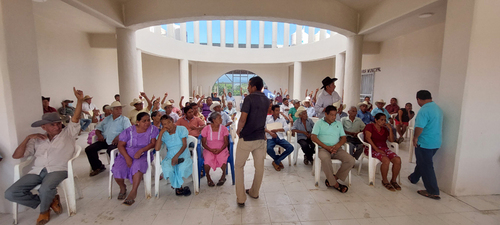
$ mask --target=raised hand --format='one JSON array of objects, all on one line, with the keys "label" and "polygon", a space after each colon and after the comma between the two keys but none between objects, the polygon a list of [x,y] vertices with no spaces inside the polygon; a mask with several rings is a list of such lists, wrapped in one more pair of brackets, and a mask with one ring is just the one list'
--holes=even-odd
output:
[{"label": "raised hand", "polygon": [[167,91],[164,95],[166,98],[168,95]]},{"label": "raised hand", "polygon": [[184,96],[181,96],[181,102],[184,98]]},{"label": "raised hand", "polygon": [[77,99],[81,101],[83,101],[84,96],[83,91],[79,90],[75,90],[77,89],[74,87],[73,88],[74,94]]}]

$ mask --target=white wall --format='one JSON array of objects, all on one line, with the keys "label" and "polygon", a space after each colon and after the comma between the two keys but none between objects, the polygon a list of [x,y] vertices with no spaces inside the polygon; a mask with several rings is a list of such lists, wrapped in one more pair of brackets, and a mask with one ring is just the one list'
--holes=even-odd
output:
[{"label": "white wall", "polygon": [[[313,97],[317,88],[323,87],[321,81],[327,76],[331,77],[335,77],[334,73],[335,69],[335,59],[333,58],[326,59],[317,61],[305,62],[302,63],[302,81],[300,95],[298,99],[301,100],[305,99],[305,92],[308,88],[308,94],[313,90]],[[321,93],[321,88],[317,94]]]},{"label": "white wall", "polygon": [[438,96],[439,82],[443,44],[444,24],[440,24],[425,28],[409,34],[400,36],[383,42],[381,44],[380,54],[374,55],[363,55],[362,69],[381,68],[381,72],[375,72],[374,94],[373,101],[383,99],[387,102],[393,97],[397,98],[401,107],[407,102],[412,102],[414,111],[418,111],[419,107],[416,103],[416,91],[424,89],[429,90],[432,94],[434,99]]},{"label": "white wall", "polygon": [[178,107],[178,102],[180,98],[180,92],[179,65],[179,60],[175,59],[166,58],[158,57],[142,53],[142,62],[144,85],[144,89],[148,96],[148,97],[152,97],[153,93],[157,97],[163,98],[166,91],[168,94],[167,99],[174,99],[177,107]]},{"label": "white wall", "polygon": [[73,86],[94,97],[92,101],[101,111],[104,104],[110,104],[114,99],[114,95],[119,92],[118,85],[117,56],[116,49],[99,49],[90,47],[87,33],[69,29],[66,25],[63,30],[59,25],[65,21],[46,20],[43,16],[35,16],[39,61],[40,77],[41,83],[42,95],[51,97],[51,106],[57,108],[61,106],[60,102],[66,98],[76,100],[72,90]]}]

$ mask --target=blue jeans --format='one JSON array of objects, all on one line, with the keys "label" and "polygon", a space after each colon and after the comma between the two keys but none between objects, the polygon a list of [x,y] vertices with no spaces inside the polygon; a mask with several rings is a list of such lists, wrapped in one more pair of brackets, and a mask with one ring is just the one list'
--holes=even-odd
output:
[{"label": "blue jeans", "polygon": [[[278,166],[281,162],[283,160],[290,154],[293,152],[294,148],[289,142],[283,139],[275,138],[271,138],[273,139],[267,139],[267,152],[268,154]],[[284,148],[285,150],[286,151],[279,155],[275,154],[274,148],[277,144],[278,145]]]},{"label": "blue jeans", "polygon": [[80,119],[81,130],[84,130],[85,131],[89,125],[90,125],[92,121],[89,119]]},{"label": "blue jeans", "polygon": [[427,192],[432,195],[438,195],[440,194],[435,173],[432,159],[438,149],[428,149],[417,146],[415,149],[416,161],[416,165],[414,171],[410,176],[410,181],[414,184],[418,182],[421,177]]}]

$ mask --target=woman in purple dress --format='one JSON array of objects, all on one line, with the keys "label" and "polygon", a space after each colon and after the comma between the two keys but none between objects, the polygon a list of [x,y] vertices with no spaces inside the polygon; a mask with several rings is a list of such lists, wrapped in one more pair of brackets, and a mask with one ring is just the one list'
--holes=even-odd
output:
[{"label": "woman in purple dress", "polygon": [[[115,160],[112,170],[115,180],[120,187],[120,192],[118,196],[119,201],[125,199],[123,204],[131,206],[135,201],[138,187],[142,179],[148,168],[147,156],[145,153],[156,145],[156,138],[159,132],[157,127],[151,125],[150,117],[148,113],[142,112],[137,115],[137,120],[136,124],[124,130],[119,136],[118,149],[120,153]],[[126,186],[124,180],[125,178],[132,182],[132,190],[126,198]]]}]

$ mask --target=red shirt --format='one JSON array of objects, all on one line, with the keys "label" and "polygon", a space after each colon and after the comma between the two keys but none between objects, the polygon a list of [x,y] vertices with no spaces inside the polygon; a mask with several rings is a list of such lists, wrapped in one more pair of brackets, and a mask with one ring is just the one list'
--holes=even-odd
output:
[{"label": "red shirt", "polygon": [[184,115],[182,118],[178,119],[178,122],[177,120],[176,125],[182,126],[186,127],[189,133],[189,135],[193,136],[197,138],[200,135],[201,131],[196,129],[192,129],[191,127],[193,126],[198,127],[205,125],[205,124],[199,117],[195,117],[195,116],[190,120],[188,121]]},{"label": "red shirt", "polygon": [[394,106],[390,104],[385,107],[385,108],[388,112],[390,114],[398,113],[398,110],[401,108],[397,105],[394,105]]},{"label": "red shirt", "polygon": [[48,106],[48,110],[45,110],[43,107],[43,111],[44,115],[46,113],[58,112],[57,111],[55,108]]},{"label": "red shirt", "polygon": [[381,147],[388,148],[386,141],[387,141],[389,136],[389,132],[386,127],[381,127],[381,129],[380,131],[376,129],[375,124],[371,123],[367,125],[366,126],[364,130],[365,140],[367,142],[368,142],[366,139],[366,131],[369,131],[371,134],[371,139],[373,142],[377,147]]}]

